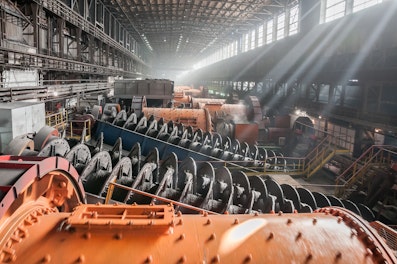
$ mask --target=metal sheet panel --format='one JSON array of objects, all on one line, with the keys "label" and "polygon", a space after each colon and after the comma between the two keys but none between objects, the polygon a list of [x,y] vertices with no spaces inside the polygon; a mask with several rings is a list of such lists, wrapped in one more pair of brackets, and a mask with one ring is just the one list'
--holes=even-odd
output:
[{"label": "metal sheet panel", "polygon": [[0,104],[0,143],[1,151],[3,151],[9,142],[14,138],[18,136],[39,131],[43,127],[45,126],[45,110],[44,103],[30,102],[13,102],[11,103],[4,103]]}]

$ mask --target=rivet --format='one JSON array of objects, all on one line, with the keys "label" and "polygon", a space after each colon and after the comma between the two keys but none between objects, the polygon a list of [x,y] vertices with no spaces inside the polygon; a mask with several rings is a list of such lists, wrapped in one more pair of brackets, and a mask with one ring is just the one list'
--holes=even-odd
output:
[{"label": "rivet", "polygon": [[150,206],[154,206],[154,203],[152,202],[148,205]]},{"label": "rivet", "polygon": [[48,254],[46,254],[43,258],[41,262],[44,263],[49,263],[51,260],[51,256]]},{"label": "rivet", "polygon": [[279,216],[282,216],[283,214],[282,210],[281,212],[280,210],[278,213]]},{"label": "rivet", "polygon": [[268,238],[267,236],[267,240],[270,240],[274,238],[274,233],[272,232],[270,232]]},{"label": "rivet", "polygon": [[11,240],[17,242],[21,242],[22,239],[14,235],[11,235],[10,238]]},{"label": "rivet", "polygon": [[115,236],[116,241],[117,240],[121,240],[122,238],[122,233],[117,233]]},{"label": "rivet", "polygon": [[367,240],[368,244],[373,245],[374,244],[374,240],[370,237],[367,237]]},{"label": "rivet", "polygon": [[216,237],[215,233],[212,233],[209,238],[209,240],[215,240],[216,238]]},{"label": "rivet", "polygon": [[170,203],[166,205],[169,207],[171,207],[173,205]]},{"label": "rivet", "polygon": [[153,257],[150,255],[146,258],[145,263],[152,263],[153,261]]},{"label": "rivet", "polygon": [[183,256],[179,259],[178,263],[186,263],[187,259],[187,258],[185,255]]},{"label": "rivet", "polygon": [[206,224],[209,225],[211,224],[211,219],[207,219]]},{"label": "rivet", "polygon": [[300,239],[302,237],[302,233],[300,232],[299,231],[296,237],[296,240]]},{"label": "rivet", "polygon": [[235,226],[237,224],[239,224],[239,219],[235,218],[234,221]]},{"label": "rivet", "polygon": [[310,252],[306,257],[306,263],[310,262],[312,260],[313,256]]},{"label": "rivet", "polygon": [[84,255],[80,255],[77,260],[78,263],[82,263],[85,262],[85,256]]},{"label": "rivet", "polygon": [[254,216],[259,216],[259,214],[260,213],[256,212],[255,211]]},{"label": "rivet", "polygon": [[374,253],[381,255],[382,254],[380,249],[377,247],[376,247],[374,251],[376,251]]},{"label": "rivet", "polygon": [[183,219],[180,219],[178,223],[178,225],[182,225],[183,223]]},{"label": "rivet", "polygon": [[94,204],[96,205],[97,206],[101,205],[102,204],[98,202]]},{"label": "rivet", "polygon": [[91,233],[88,232],[84,234],[84,238],[86,239],[90,239],[91,237]]},{"label": "rivet", "polygon": [[249,254],[245,257],[244,262],[245,263],[253,261],[252,260],[252,254]]},{"label": "rivet", "polygon": [[317,222],[318,221],[317,218],[313,218],[313,221],[312,222],[314,226]]},{"label": "rivet", "polygon": [[229,215],[229,212],[227,211],[224,212],[225,215]]},{"label": "rivet", "polygon": [[337,219],[337,222],[340,223],[343,221],[342,217],[339,216]]},{"label": "rivet", "polygon": [[180,211],[177,212],[177,217],[181,217],[182,216],[182,212]]},{"label": "rivet", "polygon": [[342,253],[340,252],[338,252],[335,257],[336,260],[338,260],[342,258]]},{"label": "rivet", "polygon": [[178,240],[184,240],[185,238],[185,234],[182,234],[180,235]]},{"label": "rivet", "polygon": [[219,263],[220,261],[220,257],[218,253],[216,256],[212,258],[211,262],[214,263]]},{"label": "rivet", "polygon": [[208,212],[204,211],[203,212],[203,216],[206,217],[208,216]]},{"label": "rivet", "polygon": [[136,206],[137,206],[137,203],[135,202],[131,205]]},{"label": "rivet", "polygon": [[292,219],[288,219],[287,222],[288,225],[292,223]]}]

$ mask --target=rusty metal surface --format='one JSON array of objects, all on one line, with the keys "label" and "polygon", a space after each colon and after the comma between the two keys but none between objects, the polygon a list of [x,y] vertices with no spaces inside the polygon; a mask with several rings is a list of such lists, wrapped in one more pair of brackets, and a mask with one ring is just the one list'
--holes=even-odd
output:
[{"label": "rusty metal surface", "polygon": [[34,143],[32,139],[28,138],[28,135],[24,135],[13,138],[11,141],[7,146],[3,153],[6,155],[13,155],[17,156],[21,155],[26,151],[34,151]]},{"label": "rusty metal surface", "polygon": [[[129,206],[123,205],[81,205],[72,213],[60,213],[48,211],[32,212],[15,220],[19,223],[7,232],[2,233],[0,260],[4,262],[31,263],[221,263],[375,263],[396,263],[396,259],[391,251],[372,230],[367,223],[361,221],[353,214],[334,208],[329,208],[320,212],[308,214],[220,215],[192,215],[174,214],[172,206],[167,205],[147,206],[133,205]],[[9,242],[21,227],[28,236],[19,235],[19,240],[13,243]],[[25,224],[32,218],[37,219],[29,225]]]},{"label": "rusty metal surface", "polygon": [[[196,176],[201,179],[199,185],[190,187],[201,193],[201,201],[207,201],[201,208],[213,211],[221,205],[219,201],[223,199],[229,200],[221,204],[228,206],[228,211],[220,210],[223,214],[211,214],[204,211],[198,215],[183,215],[179,204],[177,214],[171,204],[125,205],[80,204],[85,202],[82,180],[66,159],[55,157],[46,158],[30,157],[0,156],[1,188],[2,197],[0,212],[0,263],[191,263],[393,263],[397,263],[396,257],[383,238],[369,223],[347,209],[336,207],[321,208],[312,213],[276,213],[261,214],[256,211],[249,214],[228,214],[234,211],[242,212],[261,194],[252,192],[248,177],[234,173],[231,176],[226,168],[218,168],[214,170],[210,164],[199,169]],[[202,186],[208,186],[207,177],[214,177],[214,185],[218,191],[203,191]],[[171,174],[170,166],[176,167],[177,162],[175,158],[163,163]],[[158,154],[145,158],[156,163],[155,168],[159,167]],[[252,187],[259,191],[264,186],[265,182],[252,183]],[[292,199],[285,188],[280,188],[280,195]],[[271,194],[277,186],[271,187],[266,180],[268,190]],[[152,173],[141,178],[153,177],[157,180],[158,175]],[[387,234],[397,237],[397,233],[390,229]],[[179,170],[186,173],[188,165]],[[131,167],[125,166],[126,171],[130,173]],[[235,192],[231,192],[232,182]],[[291,206],[297,201],[291,200]],[[227,180],[233,181],[226,185]],[[299,211],[299,205],[294,206]]]},{"label": "rusty metal surface", "polygon": [[192,98],[191,102],[192,104],[192,108],[203,108],[199,106],[203,106],[203,105],[207,107],[207,106],[209,107],[213,105],[222,105],[226,103],[226,99],[207,98]]},{"label": "rusty metal surface", "polygon": [[47,143],[51,138],[54,138],[59,137],[59,132],[55,128],[47,126],[42,127],[37,133],[34,138],[34,142],[35,150],[36,150],[40,151]]},{"label": "rusty metal surface", "polygon": [[76,170],[71,166],[67,160],[59,157],[51,157],[47,158],[33,157],[0,156],[0,169],[2,177],[0,182],[3,192],[0,210],[0,228],[2,222],[18,208],[20,204],[36,201],[40,199],[44,199],[54,207],[62,206],[64,210],[70,210],[78,204],[85,200],[85,193]]},{"label": "rusty metal surface", "polygon": [[156,119],[163,118],[167,122],[171,120],[175,122],[180,123],[186,126],[191,126],[195,129],[201,128],[204,131],[211,131],[212,129],[211,122],[211,118],[206,109],[190,109],[168,108],[151,108],[147,107],[142,109],[146,117],[153,115]]},{"label": "rusty metal surface", "polygon": [[258,136],[258,124],[256,123],[243,123],[241,124],[235,124],[234,127],[234,138],[238,139],[241,142],[245,142],[249,144],[253,145],[257,144]]}]

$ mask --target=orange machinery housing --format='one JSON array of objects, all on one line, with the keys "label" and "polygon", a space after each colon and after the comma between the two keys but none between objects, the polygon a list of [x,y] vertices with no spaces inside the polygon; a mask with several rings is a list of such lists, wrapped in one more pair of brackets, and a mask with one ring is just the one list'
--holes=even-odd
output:
[{"label": "orange machinery housing", "polygon": [[5,263],[220,263],[397,263],[393,252],[370,224],[358,216],[342,208],[322,208],[313,213],[286,214],[222,215],[205,212],[195,215],[184,215],[175,212],[173,205],[123,205],[85,204],[85,194],[76,171],[65,159],[58,157],[45,158],[0,156],[1,182],[0,237],[0,262]]},{"label": "orange machinery housing", "polygon": [[163,118],[165,122],[171,121],[182,124],[186,126],[192,126],[193,130],[200,129],[204,131],[204,132],[208,132],[212,131],[212,126],[211,117],[207,109],[192,109],[170,108],[162,108],[144,107],[142,110],[146,117],[153,116],[156,120]]}]

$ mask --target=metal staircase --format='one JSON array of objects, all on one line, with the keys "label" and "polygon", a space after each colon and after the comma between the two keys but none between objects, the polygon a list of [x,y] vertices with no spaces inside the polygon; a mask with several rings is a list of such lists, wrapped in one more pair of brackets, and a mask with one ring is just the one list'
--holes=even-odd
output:
[{"label": "metal staircase", "polygon": [[339,197],[345,197],[349,195],[353,190],[355,190],[365,182],[371,173],[371,171],[381,168],[390,168],[393,162],[397,157],[397,148],[393,146],[383,145],[373,145],[368,149],[355,161],[340,175],[336,179],[336,185],[343,187],[337,188],[336,195]]},{"label": "metal staircase", "polygon": [[337,154],[348,153],[349,151],[344,149],[336,148],[331,143],[332,141],[330,136],[327,136],[306,156],[304,169],[301,174],[306,178],[310,178],[312,176],[318,171]]}]

